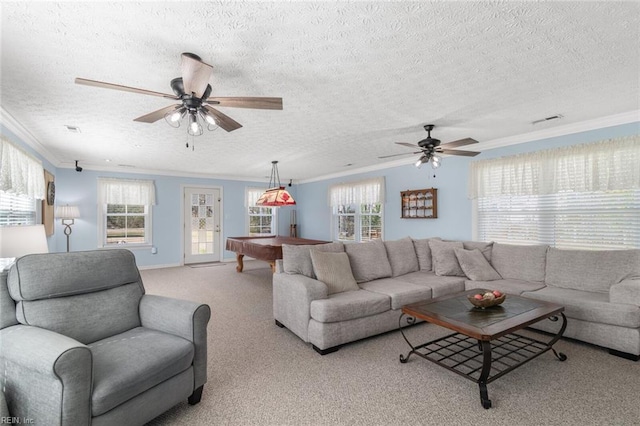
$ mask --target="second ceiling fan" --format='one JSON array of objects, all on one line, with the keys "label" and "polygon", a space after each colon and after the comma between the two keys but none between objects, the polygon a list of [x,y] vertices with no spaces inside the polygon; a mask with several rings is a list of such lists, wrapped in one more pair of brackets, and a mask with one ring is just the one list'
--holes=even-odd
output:
[{"label": "second ceiling fan", "polygon": [[432,167],[436,168],[440,166],[441,159],[438,154],[468,156],[472,157],[480,154],[480,152],[451,149],[452,148],[478,143],[476,139],[466,138],[442,144],[440,140],[432,137],[430,133],[436,125],[428,124],[423,127],[428,133],[427,137],[416,144],[412,144],[404,142],[396,142],[394,143],[418,150],[414,152],[388,155],[377,157],[381,159],[410,154],[422,154],[415,164],[416,168],[427,162],[431,162]]},{"label": "second ceiling fan", "polygon": [[81,78],[76,78],[74,83],[129,92],[161,97],[179,102],[149,113],[134,119],[139,122],[153,123],[163,118],[174,127],[179,127],[181,120],[186,117],[188,121],[188,134],[195,136],[202,135],[202,126],[199,122],[202,118],[212,130],[217,125],[229,133],[243,126],[212,106],[261,109],[282,110],[282,98],[274,97],[210,97],[212,89],[209,81],[214,67],[202,61],[199,56],[192,53],[181,53],[181,76],[170,81],[170,85],[174,94],[168,94],[126,86]]}]

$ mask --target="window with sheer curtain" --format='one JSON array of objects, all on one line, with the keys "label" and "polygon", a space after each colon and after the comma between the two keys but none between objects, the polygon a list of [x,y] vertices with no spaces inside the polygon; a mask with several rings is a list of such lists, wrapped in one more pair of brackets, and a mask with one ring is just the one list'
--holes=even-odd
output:
[{"label": "window with sheer curtain", "polygon": [[38,217],[37,200],[44,199],[45,192],[44,172],[42,162],[18,147],[2,136],[0,142],[0,226],[33,225],[39,223]]},{"label": "window with sheer curtain", "polygon": [[352,242],[360,242],[383,238],[383,208],[385,192],[385,185],[384,176],[355,182],[349,182],[332,185],[329,189],[329,203],[333,209],[332,222],[332,238],[339,241]]},{"label": "window with sheer curtain", "polygon": [[247,230],[249,236],[260,236],[277,235],[277,208],[261,206],[256,206],[255,204],[260,197],[265,192],[265,188],[247,188],[246,191],[245,203],[247,215]]},{"label": "window with sheer curtain", "polygon": [[548,244],[559,248],[610,249],[640,248],[640,135],[631,136],[507,157],[471,162],[469,196],[474,200],[475,220],[474,239],[519,244]]},{"label": "window with sheer curtain", "polygon": [[155,186],[153,180],[145,180],[98,178],[98,203],[101,209],[99,229],[100,227],[100,247],[108,247],[124,245],[135,247],[152,245],[151,221],[152,217],[151,213],[152,207],[155,203]]}]

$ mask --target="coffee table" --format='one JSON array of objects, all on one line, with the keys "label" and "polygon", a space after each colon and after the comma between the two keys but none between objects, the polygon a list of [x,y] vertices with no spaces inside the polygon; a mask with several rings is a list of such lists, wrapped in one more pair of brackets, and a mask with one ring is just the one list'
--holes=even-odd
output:
[{"label": "coffee table", "polygon": [[[412,350],[405,356],[400,354],[400,362],[406,363],[413,353],[475,382],[479,385],[481,404],[487,410],[492,404],[488,397],[487,384],[544,353],[551,350],[561,362],[567,359],[565,354],[557,352],[552,346],[558,341],[565,331],[567,322],[563,306],[513,295],[508,295],[501,305],[483,309],[474,307],[466,297],[489,290],[475,289],[403,306],[399,322],[400,333]],[[415,346],[408,339],[402,327],[403,317],[409,326],[419,319],[456,331],[455,333]],[[562,316],[562,324],[559,332],[546,343],[513,332],[534,323],[548,318],[552,321],[558,321],[558,315]]]}]

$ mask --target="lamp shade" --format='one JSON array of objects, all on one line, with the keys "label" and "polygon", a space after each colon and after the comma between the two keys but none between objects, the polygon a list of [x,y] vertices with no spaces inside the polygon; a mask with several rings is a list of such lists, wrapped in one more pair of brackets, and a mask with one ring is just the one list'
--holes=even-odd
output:
[{"label": "lamp shade", "polygon": [[274,207],[296,205],[296,203],[292,196],[286,191],[284,187],[280,186],[280,187],[271,188],[265,191],[260,197],[255,204],[258,206],[270,206]]},{"label": "lamp shade", "polygon": [[55,212],[55,217],[62,219],[75,219],[80,217],[79,210],[77,206],[63,205],[65,206],[57,206]]},{"label": "lamp shade", "polygon": [[32,225],[28,226],[22,226],[0,227],[0,258],[16,258],[27,254],[42,253],[49,253],[44,226],[45,225]]}]

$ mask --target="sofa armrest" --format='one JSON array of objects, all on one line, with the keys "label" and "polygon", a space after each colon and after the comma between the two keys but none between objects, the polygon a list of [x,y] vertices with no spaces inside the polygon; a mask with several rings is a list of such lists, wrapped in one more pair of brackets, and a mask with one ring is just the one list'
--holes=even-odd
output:
[{"label": "sofa armrest", "polygon": [[189,301],[145,294],[141,299],[139,309],[142,326],[148,328],[179,336],[193,343],[195,351],[193,364],[194,368],[194,390],[205,384],[207,380],[207,325],[211,316],[211,311],[209,305]]},{"label": "sofa armrest", "polygon": [[327,286],[322,282],[300,274],[277,273],[273,275],[273,313],[275,319],[301,338],[303,341],[308,342],[308,328],[310,317],[310,304],[314,300],[327,298],[328,294]]},{"label": "sofa armrest", "polygon": [[38,425],[89,425],[91,418],[92,370],[92,352],[87,346],[66,336],[34,326],[16,325],[0,330],[0,379],[3,383],[5,397],[11,416],[29,420]]},{"label": "sofa armrest", "polygon": [[640,306],[640,278],[629,278],[631,279],[626,279],[616,284],[611,286],[609,294],[610,298],[610,302],[636,305]]}]

